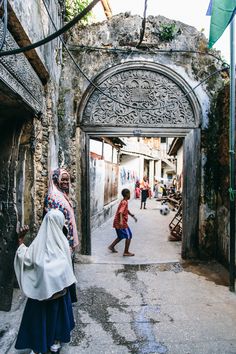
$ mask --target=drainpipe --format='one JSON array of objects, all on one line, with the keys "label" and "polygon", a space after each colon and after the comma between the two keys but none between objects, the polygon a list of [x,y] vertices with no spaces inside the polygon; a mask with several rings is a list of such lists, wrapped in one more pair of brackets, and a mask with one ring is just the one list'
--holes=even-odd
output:
[{"label": "drainpipe", "polygon": [[230,87],[230,122],[229,143],[230,173],[230,227],[229,264],[229,271],[230,291],[235,292],[235,26],[234,28],[235,19],[233,18],[230,25]]}]

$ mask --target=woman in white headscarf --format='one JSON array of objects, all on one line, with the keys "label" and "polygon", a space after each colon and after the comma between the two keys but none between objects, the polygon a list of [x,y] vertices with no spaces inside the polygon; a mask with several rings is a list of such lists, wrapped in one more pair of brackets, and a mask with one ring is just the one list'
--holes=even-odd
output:
[{"label": "woman in white headscarf", "polygon": [[74,326],[74,322],[70,294],[67,290],[70,285],[76,282],[73,270],[69,245],[62,231],[65,221],[65,217],[61,211],[53,209],[46,214],[38,233],[32,244],[27,248],[23,242],[23,239],[19,239],[19,246],[16,252],[14,263],[15,271],[18,282],[21,289],[28,298],[23,315],[15,347],[17,349],[24,349],[28,348],[32,349],[32,353],[46,353],[49,349],[53,352],[57,352],[60,348],[60,342],[70,342],[70,333]]},{"label": "woman in white headscarf", "polygon": [[[63,212],[65,219],[65,224],[63,228],[63,231],[66,237],[70,247],[73,267],[74,267],[75,249],[78,248],[79,243],[77,230],[74,212],[72,201],[70,197],[70,186],[71,182],[70,179],[70,175],[66,169],[62,168],[56,168],[50,175],[49,185],[49,189],[44,202],[44,216],[50,209],[57,209]],[[77,297],[75,284],[72,284],[69,288],[72,303],[77,302]]]}]

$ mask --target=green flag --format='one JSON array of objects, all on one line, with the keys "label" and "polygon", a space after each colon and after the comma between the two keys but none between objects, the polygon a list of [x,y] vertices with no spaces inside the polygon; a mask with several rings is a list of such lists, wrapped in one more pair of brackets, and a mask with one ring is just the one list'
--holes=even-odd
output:
[{"label": "green flag", "polygon": [[212,4],[211,11],[212,9],[211,17],[209,42],[208,47],[211,48],[214,44],[221,36],[231,21],[235,13],[236,9],[236,0],[212,0]]}]

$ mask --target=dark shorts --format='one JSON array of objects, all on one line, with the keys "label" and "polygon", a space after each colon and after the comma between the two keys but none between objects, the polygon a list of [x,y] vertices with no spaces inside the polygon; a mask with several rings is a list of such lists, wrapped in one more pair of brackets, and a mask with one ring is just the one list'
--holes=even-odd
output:
[{"label": "dark shorts", "polygon": [[117,237],[121,239],[132,239],[132,233],[129,227],[128,228],[120,229],[115,229],[117,234]]},{"label": "dark shorts", "polygon": [[142,190],[141,195],[141,202],[144,202],[145,203],[148,197],[148,190]]}]

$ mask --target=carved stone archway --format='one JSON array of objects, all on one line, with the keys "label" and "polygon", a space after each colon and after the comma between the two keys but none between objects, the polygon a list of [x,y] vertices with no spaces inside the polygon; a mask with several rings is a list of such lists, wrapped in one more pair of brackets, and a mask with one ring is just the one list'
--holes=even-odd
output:
[{"label": "carved stone archway", "polygon": [[180,136],[186,137],[184,147],[184,157],[185,163],[191,170],[191,178],[188,178],[189,174],[185,168],[183,196],[186,202],[183,209],[184,217],[182,251],[183,258],[196,257],[198,246],[198,222],[200,191],[200,140],[201,110],[197,97],[185,79],[173,70],[163,65],[151,62],[131,61],[109,68],[97,76],[93,81],[95,85],[90,84],[82,98],[78,113],[78,126],[80,130],[80,155],[81,187],[81,195],[82,213],[81,217],[82,235],[82,253],[91,255],[90,218],[90,192],[89,169],[89,139],[93,136],[133,136],[137,135],[144,136]]},{"label": "carved stone archway", "polygon": [[197,128],[200,123],[200,110],[198,101],[194,93],[188,83],[178,74],[173,70],[163,65],[149,62],[134,61],[136,62],[127,62],[113,67],[105,71],[94,79],[95,85],[99,87],[100,91],[92,85],[89,86],[84,96],[80,107],[78,125],[82,127],[116,127],[145,128],[149,127],[164,128],[177,128],[190,129]]}]

